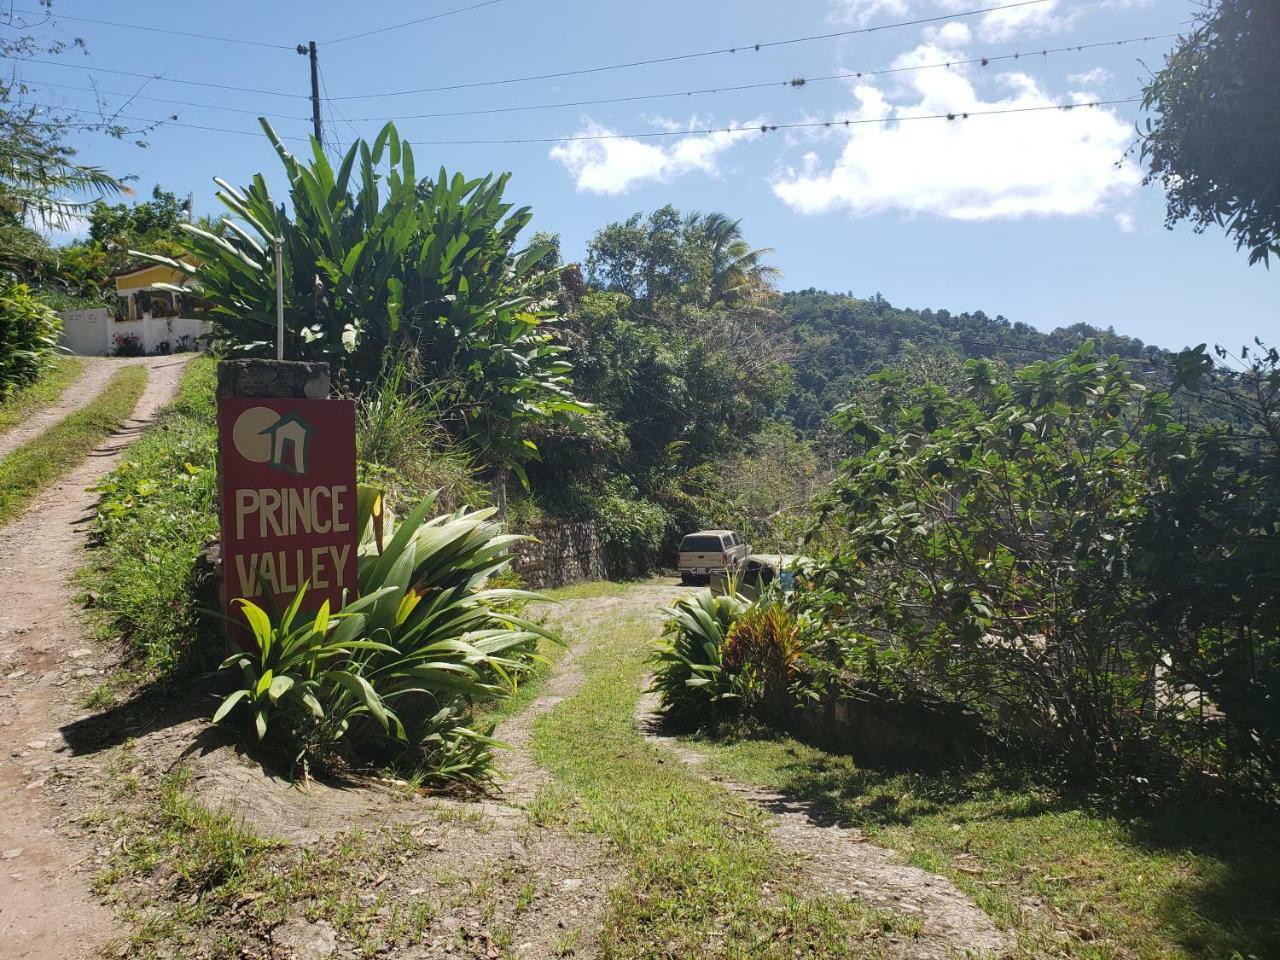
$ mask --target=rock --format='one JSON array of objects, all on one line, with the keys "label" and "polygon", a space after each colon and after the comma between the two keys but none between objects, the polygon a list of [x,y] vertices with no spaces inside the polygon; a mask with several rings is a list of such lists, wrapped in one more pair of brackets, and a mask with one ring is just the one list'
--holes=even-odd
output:
[{"label": "rock", "polygon": [[92,655],[93,650],[89,648],[79,648],[69,652],[68,657],[72,659],[80,659]]},{"label": "rock", "polygon": [[272,943],[283,948],[295,960],[325,960],[335,955],[337,951],[337,935],[331,924],[326,921],[309,922],[298,920],[290,920],[275,928],[271,934]]},{"label": "rock", "polygon": [[23,850],[22,848],[12,848],[0,852],[0,859],[9,860],[16,859],[22,854]]},{"label": "rock", "polygon": [[574,890],[580,888],[583,883],[582,879],[575,878],[573,879],[566,879],[560,882],[561,889],[570,890]]}]

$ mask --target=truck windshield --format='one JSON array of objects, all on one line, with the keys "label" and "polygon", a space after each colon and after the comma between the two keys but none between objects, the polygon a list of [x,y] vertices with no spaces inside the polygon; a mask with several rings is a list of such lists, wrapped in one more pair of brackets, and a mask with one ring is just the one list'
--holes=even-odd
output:
[{"label": "truck windshield", "polygon": [[680,546],[680,552],[721,552],[722,548],[720,538],[711,536],[686,536]]}]

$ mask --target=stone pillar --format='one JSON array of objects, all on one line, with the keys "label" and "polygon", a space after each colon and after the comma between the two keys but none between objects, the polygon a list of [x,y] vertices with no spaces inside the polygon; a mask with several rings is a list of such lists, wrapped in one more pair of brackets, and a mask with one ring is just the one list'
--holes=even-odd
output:
[{"label": "stone pillar", "polygon": [[280,361],[268,359],[220,360],[217,369],[217,397],[280,398],[326,399],[330,390],[330,372],[328,363],[293,361]]}]

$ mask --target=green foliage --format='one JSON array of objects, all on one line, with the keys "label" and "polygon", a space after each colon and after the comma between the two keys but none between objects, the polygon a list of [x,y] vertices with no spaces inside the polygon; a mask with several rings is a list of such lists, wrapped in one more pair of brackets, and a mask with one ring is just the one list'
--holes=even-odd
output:
[{"label": "green foliage", "polygon": [[723,642],[721,663],[723,671],[733,678],[733,686],[744,712],[763,718],[780,718],[795,702],[793,687],[800,681],[806,659],[798,620],[775,598],[765,596],[745,609],[732,625]]},{"label": "green foliage", "polygon": [[61,322],[54,311],[34,296],[28,286],[10,276],[0,275],[0,400],[4,400],[21,387],[31,384],[49,367],[61,330]]},{"label": "green foliage", "polygon": [[92,616],[100,635],[125,639],[135,657],[152,673],[163,677],[177,670],[214,666],[221,653],[221,633],[198,617],[197,607],[215,605],[216,597],[202,597],[197,560],[203,547],[217,535],[216,494],[215,359],[199,356],[188,362],[175,401],[159,413],[156,423],[130,447],[126,459],[97,485],[98,503],[94,526],[98,544],[77,581],[93,597]]},{"label": "green foliage", "polygon": [[1280,353],[1262,346],[1231,359],[1220,351],[1221,361],[1236,360],[1242,369],[1231,377],[1210,371],[1213,365],[1203,347],[1182,354],[1182,387],[1208,400],[1230,417],[1234,425],[1201,424],[1161,454],[1163,481],[1147,500],[1147,512],[1138,530],[1139,572],[1152,598],[1148,613],[1168,646],[1168,686],[1186,693],[1189,709],[1200,711],[1199,694],[1216,707],[1204,713],[1187,748],[1202,754],[1206,763],[1262,787],[1280,782],[1280,585]]},{"label": "green foliage", "polygon": [[904,688],[962,702],[978,709],[1006,740],[1047,744],[1081,768],[1138,752],[1150,741],[1152,717],[1163,709],[1154,680],[1162,652],[1142,613],[1148,598],[1131,571],[1134,525],[1141,519],[1147,476],[1141,443],[1168,426],[1167,398],[1146,397],[1117,358],[1097,359],[1087,348],[1059,361],[1037,363],[1020,371],[1013,384],[996,383],[986,362],[970,361],[968,392],[956,397],[935,386],[922,386],[875,410],[845,410],[842,421],[866,451],[845,463],[826,507],[843,533],[834,561],[838,588],[855,604],[853,615],[829,618],[846,630],[844,655],[855,670]]},{"label": "green foliage", "polygon": [[725,643],[736,623],[748,608],[747,601],[736,595],[716,596],[709,590],[700,590],[691,596],[683,598],[665,612],[669,618],[663,632],[663,638],[652,654],[651,660],[655,665],[651,689],[659,694],[660,709],[674,719],[686,721],[705,721],[713,719],[740,697],[735,674],[724,666]]},{"label": "green foliage", "polygon": [[414,383],[414,355],[404,353],[387,364],[377,382],[357,399],[357,455],[364,481],[385,488],[392,502],[416,502],[434,491],[439,509],[450,510],[463,505],[480,506],[488,494],[477,481],[473,458],[455,442],[443,425],[442,396]]},{"label": "green foliage", "polygon": [[428,498],[398,524],[381,506],[380,498],[363,491],[358,574],[360,596],[331,618],[326,605],[309,622],[296,621],[306,590],[300,591],[278,619],[245,600],[240,602],[256,640],[252,648],[229,658],[224,667],[240,666],[246,681],[221,704],[219,720],[247,702],[260,738],[277,715],[287,724],[289,745],[305,758],[324,760],[336,753],[351,763],[408,765],[430,778],[479,785],[492,776],[492,740],[466,723],[475,704],[511,697],[520,679],[534,668],[539,640],[558,641],[552,633],[515,613],[513,603],[539,599],[532,593],[489,586],[489,580],[506,566],[512,537],[490,520],[495,510],[459,511],[427,520],[434,503]]},{"label": "green foliage", "polygon": [[677,481],[693,502],[693,507],[706,527],[736,529],[757,553],[795,553],[812,525],[811,499],[833,478],[833,468],[826,463],[815,442],[800,438],[792,427],[772,421],[747,440],[742,451],[692,469]]},{"label": "green foliage", "polygon": [[532,218],[528,208],[516,210],[501,200],[508,176],[468,180],[460,175],[418,178],[411,148],[389,123],[372,144],[356,141],[335,171],[317,143],[309,162],[294,157],[265,122],[264,126],[288,175],[291,214],[273,198],[261,174],[243,192],[220,180],[218,196],[234,216],[217,232],[186,226],[198,267],[189,267],[165,257],[150,258],[192,275],[204,304],[199,313],[215,325],[214,338],[230,350],[263,356],[272,352],[276,326],[273,240],[283,241],[287,357],[329,362],[340,380],[359,392],[378,375],[389,347],[415,350],[421,362],[422,378],[447,395],[451,427],[492,464],[516,467],[537,452],[524,433],[526,426],[583,410],[568,389],[568,365],[553,333],[556,318],[544,296],[551,278],[538,267],[543,249],[515,250],[516,239]]},{"label": "green foliage", "polygon": [[928,380],[949,384],[959,382],[954,360],[987,358],[1018,366],[1043,357],[1057,357],[1071,352],[1087,341],[1094,341],[1102,353],[1137,359],[1160,353],[1139,340],[1081,323],[1044,333],[1025,323],[1011,322],[1002,316],[991,318],[981,311],[953,314],[946,310],[896,308],[877,293],[868,299],[810,289],[783,294],[780,308],[786,337],[790,339],[795,388],[783,401],[782,415],[807,435],[817,435],[834,409],[861,392],[866,377],[889,366],[903,366],[912,385]]},{"label": "green foliage", "polygon": [[603,495],[590,500],[592,515],[595,519],[598,532],[606,547],[609,571],[616,576],[638,575],[666,561],[665,548],[676,534],[670,515],[659,504],[635,497],[635,492],[622,489],[614,482]]},{"label": "green foliage", "polygon": [[78,379],[83,369],[83,361],[76,357],[55,355],[50,362],[49,367],[32,383],[11,393],[6,399],[0,399],[0,431],[4,431],[22,422],[35,410],[58,399],[69,386]]},{"label": "green foliage", "polygon": [[741,224],[720,213],[682,215],[669,204],[645,217],[639,212],[622,223],[612,223],[598,231],[588,247],[588,282],[596,288],[623,294],[640,305],[643,311],[650,314],[671,313],[684,306],[710,307],[746,305],[767,298],[780,271],[764,262],[771,248],[752,249],[742,234]]},{"label": "green foliage", "polygon": [[1215,0],[1198,14],[1195,26],[1166,57],[1164,67],[1152,76],[1143,91],[1143,109],[1153,114],[1142,133],[1141,155],[1148,165],[1146,183],[1158,182],[1167,192],[1167,226],[1189,219],[1199,232],[1216,223],[1235,239],[1239,248],[1249,248],[1249,263],[1268,262],[1271,254],[1280,254],[1280,194],[1275,187],[1273,172],[1280,153],[1280,103],[1274,93],[1280,85],[1280,10],[1272,0]]}]

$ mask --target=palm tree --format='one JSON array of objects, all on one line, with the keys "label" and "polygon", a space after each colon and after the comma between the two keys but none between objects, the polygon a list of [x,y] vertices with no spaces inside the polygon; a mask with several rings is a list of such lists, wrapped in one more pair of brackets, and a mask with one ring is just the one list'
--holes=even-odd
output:
[{"label": "palm tree", "polygon": [[731,220],[722,213],[690,214],[688,225],[690,232],[701,237],[708,251],[710,266],[709,305],[733,306],[757,301],[772,291],[772,282],[781,276],[781,270],[765,262],[765,257],[773,252],[773,248],[751,248],[743,236],[740,226],[742,220]]},{"label": "palm tree", "polygon": [[0,106],[0,211],[16,221],[62,228],[88,208],[91,200],[114,194],[131,192],[125,185],[100,168],[73,162],[74,150],[61,142],[62,124],[57,120],[41,120],[34,110]]}]

